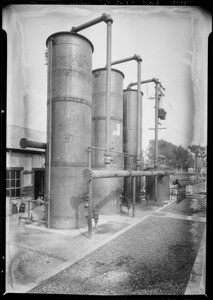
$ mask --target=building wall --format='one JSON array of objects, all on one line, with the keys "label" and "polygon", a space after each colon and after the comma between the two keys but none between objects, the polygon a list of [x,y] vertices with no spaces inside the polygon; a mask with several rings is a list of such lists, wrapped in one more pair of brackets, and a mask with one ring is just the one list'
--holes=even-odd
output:
[{"label": "building wall", "polygon": [[[35,181],[34,170],[45,170],[45,153],[44,149],[35,149],[33,148],[21,149],[19,143],[20,139],[24,137],[31,140],[42,142],[46,142],[46,134],[47,133],[22,127],[13,125],[7,125],[6,158],[6,180],[7,184],[6,199],[8,204],[9,198],[11,201],[11,205],[15,203],[20,206],[21,202],[34,198],[34,185]],[[20,192],[14,194],[14,190],[12,193],[13,186],[15,181],[15,189],[19,189],[16,185],[19,181],[13,179],[14,171],[16,171],[15,176],[20,176]]]}]

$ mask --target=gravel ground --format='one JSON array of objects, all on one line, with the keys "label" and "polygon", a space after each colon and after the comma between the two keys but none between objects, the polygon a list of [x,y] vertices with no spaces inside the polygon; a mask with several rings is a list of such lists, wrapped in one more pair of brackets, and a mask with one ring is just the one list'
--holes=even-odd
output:
[{"label": "gravel ground", "polygon": [[78,262],[33,289],[28,293],[55,294],[73,294],[100,295],[183,295],[185,291],[189,278],[197,253],[202,235],[205,227],[205,223],[182,220],[166,218],[160,218],[152,216],[119,236],[104,246],[94,251]]},{"label": "gravel ground", "polygon": [[31,283],[35,281],[39,277],[43,276],[43,269],[45,265],[45,271],[47,272],[52,270],[56,267],[63,263],[63,260],[61,260],[46,254],[39,251],[35,252],[35,250],[25,249],[21,249],[11,261],[9,267],[9,274],[8,279],[12,288],[15,284],[21,284],[23,285]]},{"label": "gravel ground", "polygon": [[205,217],[206,215],[206,197],[201,195],[201,197],[198,197],[196,194],[196,200],[194,196],[188,195],[187,198],[178,203],[174,202],[170,205],[166,207],[161,210],[163,212],[167,212],[179,214],[192,216]]}]

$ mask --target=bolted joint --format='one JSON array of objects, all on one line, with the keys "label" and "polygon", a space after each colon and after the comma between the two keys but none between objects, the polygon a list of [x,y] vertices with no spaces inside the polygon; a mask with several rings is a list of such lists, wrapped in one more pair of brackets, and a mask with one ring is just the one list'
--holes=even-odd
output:
[{"label": "bolted joint", "polygon": [[112,25],[113,21],[113,20],[110,14],[107,14],[103,13],[102,16],[103,21],[107,23],[111,23]]},{"label": "bolted joint", "polygon": [[82,173],[84,180],[91,180],[93,178],[92,175],[92,170],[88,168],[85,168]]},{"label": "bolted joint", "polygon": [[134,59],[138,62],[142,62],[142,59],[140,55],[135,54],[134,57]]}]

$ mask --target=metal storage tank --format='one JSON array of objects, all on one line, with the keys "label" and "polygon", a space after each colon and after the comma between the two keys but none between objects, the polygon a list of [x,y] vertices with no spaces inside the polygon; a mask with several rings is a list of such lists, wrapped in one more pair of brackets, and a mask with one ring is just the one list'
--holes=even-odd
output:
[{"label": "metal storage tank", "polygon": [[[106,115],[106,68],[98,69],[92,71],[92,105],[93,109],[92,114],[92,146],[105,149],[105,137]],[[123,84],[124,74],[116,69],[111,69],[111,97],[110,120],[110,146],[114,151],[123,152]],[[118,211],[119,207],[119,196],[121,195],[123,186],[123,178],[101,178],[93,181],[93,195],[94,203],[101,213],[113,213]],[[97,169],[105,169],[103,151],[92,150],[92,168]],[[109,169],[123,169],[124,165],[122,155],[113,154],[115,161],[109,165]]]},{"label": "metal storage tank", "polygon": [[[127,153],[135,155],[135,157],[131,156],[126,156],[124,160],[124,169],[137,170],[137,109],[138,111],[137,104],[137,89],[128,89],[123,91],[123,151]],[[130,178],[124,178],[124,196],[127,201],[131,201],[131,185]],[[136,187],[137,191],[136,196],[138,199],[140,184],[140,178],[137,178],[137,183]],[[140,101],[142,101],[142,97],[143,93],[141,91],[141,97]]]},{"label": "metal storage tank", "polygon": [[[48,51],[48,91],[47,114],[47,131],[46,164],[46,195],[48,192],[48,184],[50,175],[50,228],[67,229],[81,227],[86,225],[87,221],[84,215],[85,211],[84,206],[84,195],[87,191],[87,186],[82,176],[83,169],[88,166],[88,157],[87,148],[91,146],[91,128],[92,106],[92,59],[93,45],[87,38],[81,35],[69,32],[57,32],[48,37],[46,43]],[[48,140],[51,135],[51,142]]]},{"label": "metal storage tank", "polygon": [[[158,178],[157,182],[158,190],[158,194],[157,201],[169,200],[170,198],[170,175],[162,176],[164,175],[159,175]],[[155,176],[148,176],[146,179],[146,192],[148,193],[150,201],[151,200],[155,200]],[[169,170],[169,167],[165,166],[166,165],[162,165],[158,167],[158,170]],[[153,170],[153,168],[146,168],[146,170]]]}]

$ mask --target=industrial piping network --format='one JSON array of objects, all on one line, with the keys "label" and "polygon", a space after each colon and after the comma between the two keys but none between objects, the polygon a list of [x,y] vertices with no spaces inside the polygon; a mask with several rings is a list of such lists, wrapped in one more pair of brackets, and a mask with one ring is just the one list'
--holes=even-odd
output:
[{"label": "industrial piping network", "polygon": [[[104,14],[102,16],[76,27],[72,27],[71,33],[76,33],[79,31],[87,28],[103,21],[107,24],[107,45],[106,70],[107,74],[106,79],[106,128],[104,161],[106,169],[108,169],[108,166],[111,162],[110,137],[110,104],[111,82],[111,65],[134,59],[138,61],[137,83],[131,83],[129,86],[137,85],[138,101],[139,102],[139,98],[141,91],[141,84],[146,82],[141,82],[141,64],[142,60],[140,56],[136,55],[132,57],[125,59],[111,62],[111,25],[113,21],[110,15]],[[84,179],[88,182],[89,197],[88,218],[88,237],[91,238],[92,236],[92,219],[93,215],[92,208],[92,179],[102,178],[123,177],[131,177],[133,181],[133,203],[135,203],[135,188],[136,184],[135,181],[136,177],[147,176],[155,176],[157,179],[157,175],[169,175],[169,171],[146,171],[140,170],[141,163],[140,154],[141,134],[137,134],[137,171],[124,170],[93,170],[89,168],[84,169],[83,174]],[[46,144],[44,143],[34,142],[23,138],[20,142],[20,146],[23,148],[30,147],[46,149]],[[51,179],[49,175],[48,190],[48,218],[47,223],[49,229],[50,219],[50,197]],[[140,113],[141,109],[138,109],[138,113],[137,117],[138,123],[138,133],[140,133],[141,116]],[[156,99],[158,99],[158,83],[162,89],[164,89],[158,81],[154,79],[150,80],[156,83]],[[49,139],[49,152],[51,152],[51,132],[50,130]],[[50,87],[50,106],[51,104],[51,85]],[[49,122],[51,120],[51,108],[50,110]],[[89,165],[91,168],[91,156],[89,161],[90,161]],[[122,155],[132,155],[128,154],[122,153]],[[50,62],[50,72],[52,66]],[[49,153],[49,159],[51,159]],[[50,172],[50,166],[48,171]],[[51,165],[49,160],[49,165]],[[156,170],[156,163],[155,168]],[[51,58],[51,52],[50,55]]]},{"label": "industrial piping network", "polygon": [[85,168],[83,171],[83,177],[88,183],[88,203],[89,201],[88,210],[89,210],[88,215],[88,238],[91,239],[92,237],[92,209],[93,205],[92,192],[92,181],[93,179],[106,178],[127,177],[128,177],[132,178],[133,194],[133,199],[132,203],[133,215],[134,216],[136,197],[135,188],[136,190],[136,177],[149,176],[155,176],[156,179],[158,175],[170,176],[170,172],[166,170],[150,171],[145,171],[119,170],[93,170],[89,168]]},{"label": "industrial piping network", "polygon": [[111,81],[111,56],[112,40],[111,25],[113,22],[113,20],[110,15],[104,13],[99,17],[83,24],[76,27],[72,27],[71,32],[77,33],[78,32],[89,27],[99,23],[103,21],[107,24],[107,38],[106,69],[107,74],[106,75],[106,136],[105,151],[104,158],[105,168],[107,169],[109,164],[111,163],[110,143],[109,139],[110,135],[110,103]]},{"label": "industrial piping network", "polygon": [[[157,170],[158,164],[158,115],[159,103],[158,105],[159,96],[162,95],[164,96],[164,93],[162,92],[162,88],[165,92],[165,88],[164,88],[159,80],[160,79],[153,78],[151,79],[145,80],[140,82],[140,84],[143,84],[153,82],[155,83],[155,139],[154,158],[154,169]],[[158,195],[157,188],[157,176],[155,176],[155,201],[157,201],[157,193]],[[128,85],[127,89],[131,89],[132,86],[137,85],[138,85],[138,82],[133,82]]]},{"label": "industrial piping network", "polygon": [[141,65],[142,59],[140,55],[135,54],[134,56],[118,60],[111,62],[111,66],[112,65],[118,64],[126,62],[133,60],[136,60],[137,62],[137,107],[137,168],[138,170],[143,169],[142,162],[142,113],[141,115],[142,107],[142,103],[140,102],[141,84]]},{"label": "industrial piping network", "polygon": [[[72,33],[76,33],[82,30],[104,21],[107,25],[107,48],[106,63],[107,67],[106,70],[107,74],[106,79],[106,130],[105,155],[104,153],[105,161],[105,165],[106,169],[111,162],[111,156],[109,139],[110,133],[110,102],[111,80],[111,52],[112,44],[111,39],[112,41],[111,35],[112,37],[111,30],[111,25],[113,22],[111,15],[103,13],[100,17],[97,18],[76,27],[72,27],[70,31]],[[49,169],[48,183],[47,200],[48,204],[47,217],[48,215],[47,226],[49,229],[50,225],[50,203],[51,181],[51,175],[50,177],[51,169],[51,164],[50,162],[51,158],[51,142],[52,136],[51,129],[51,125],[52,113],[51,115],[52,107],[51,109],[52,102],[52,98],[51,93],[52,89],[51,84],[51,79],[50,81],[50,99],[49,122]],[[28,140],[28,144],[26,138],[24,141],[22,138],[22,143],[20,140],[20,146],[23,148],[29,147],[40,148],[46,148],[46,144],[41,143]],[[52,73],[52,60],[51,62],[52,53],[50,53],[50,68],[50,73]],[[92,212],[93,211],[89,210],[88,223],[92,218]],[[52,48],[52,44],[51,42],[50,52],[51,52]],[[52,43],[52,38],[51,41]]]},{"label": "industrial piping network", "polygon": [[46,149],[46,143],[39,142],[26,139],[27,138],[22,138],[19,142],[20,147],[22,148],[33,147],[33,148]]},{"label": "industrial piping network", "polygon": [[[89,204],[88,208],[90,212],[88,216],[88,236],[90,240],[92,237],[92,209],[93,205],[92,194],[92,179],[104,178],[123,177],[131,177],[132,179],[133,196],[132,207],[134,217],[135,205],[135,201],[136,195],[135,191],[136,185],[136,177],[149,176],[155,176],[155,201],[157,201],[157,175],[170,175],[170,171],[157,170],[158,162],[157,156],[158,152],[158,109],[159,85],[164,91],[165,89],[161,84],[158,79],[154,78],[147,80],[141,82],[141,60],[142,62],[141,56],[135,55],[132,57],[118,60],[111,63],[113,65],[121,63],[135,59],[138,63],[138,81],[134,83],[130,83],[127,88],[128,90],[132,86],[137,85],[137,99],[138,113],[137,117],[138,119],[138,123],[137,130],[138,128],[137,137],[137,171],[127,170],[93,170],[89,168],[84,169],[83,174],[84,179],[88,181],[88,196]],[[140,106],[140,102],[141,84],[149,83],[154,81],[155,85],[155,144],[154,161],[154,165],[155,171],[139,171],[140,167],[140,155],[142,152],[140,147],[141,141],[141,137],[140,131],[142,124],[142,118],[140,118],[141,114],[140,114],[142,107]],[[160,93],[164,95],[161,89]]]},{"label": "industrial piping network", "polygon": [[[107,39],[106,62],[106,117],[105,140],[105,149],[104,158],[105,168],[108,169],[108,167],[111,162],[112,156],[111,158],[110,145],[110,114],[111,80],[111,63],[112,41],[112,31],[111,26],[113,22],[113,20],[110,15],[108,15],[104,13],[102,16],[81,25],[77,27],[73,27],[70,32],[77,32],[81,30],[89,27],[103,21],[107,24]],[[88,232],[89,238],[91,238],[92,230],[92,226],[93,210],[92,212],[93,205],[91,197],[88,198],[90,198],[88,210]],[[88,181],[88,191],[90,195],[92,191],[91,188],[91,183],[90,185]],[[91,153],[92,152],[89,152],[89,157]],[[91,158],[89,160],[91,163]]]}]

